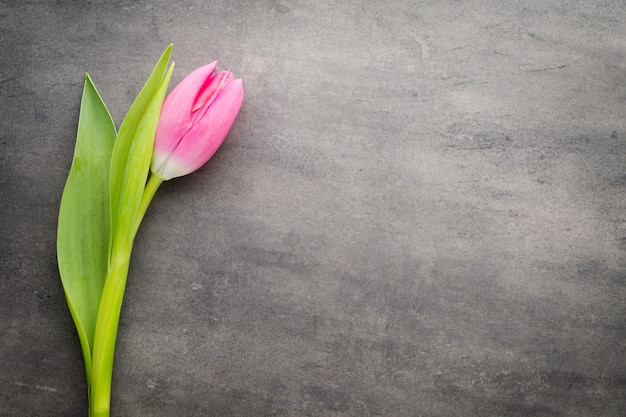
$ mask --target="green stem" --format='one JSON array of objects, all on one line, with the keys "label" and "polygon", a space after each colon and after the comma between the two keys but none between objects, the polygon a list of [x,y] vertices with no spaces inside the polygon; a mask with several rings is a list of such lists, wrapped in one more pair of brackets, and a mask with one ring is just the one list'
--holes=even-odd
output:
[{"label": "green stem", "polygon": [[[92,363],[92,378],[89,396],[90,400],[89,417],[108,417],[110,413],[110,405],[113,363],[116,339],[132,250],[132,243],[127,247],[118,245],[113,247],[108,273],[104,285],[100,301],[95,330]],[[149,180],[145,187],[133,230],[127,232],[132,234],[130,241],[133,242],[138,229],[149,205],[163,179],[156,175],[151,175]]]},{"label": "green stem", "polygon": [[149,205],[153,198],[157,190],[163,181],[163,179],[157,174],[152,173],[150,176],[145,188],[137,215],[137,219],[133,236],[136,235],[138,229]]},{"label": "green stem", "polygon": [[109,269],[104,286],[98,312],[95,333],[92,366],[92,379],[90,397],[90,417],[109,417],[113,360],[117,331],[130,259],[130,249],[127,254],[121,253],[116,254],[116,259]]}]

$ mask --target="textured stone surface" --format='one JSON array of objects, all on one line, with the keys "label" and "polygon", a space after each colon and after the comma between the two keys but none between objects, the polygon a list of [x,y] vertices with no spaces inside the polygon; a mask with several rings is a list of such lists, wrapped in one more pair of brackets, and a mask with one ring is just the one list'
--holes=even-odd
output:
[{"label": "textured stone surface", "polygon": [[247,95],[242,111],[225,145],[208,165],[191,176],[166,183],[157,195],[140,230],[131,267],[115,362],[113,416],[620,416],[626,406],[626,41],[626,7],[623,2],[569,1],[504,2],[496,1],[191,1],[5,1],[0,4],[0,213],[0,416],[85,416],[87,404],[82,357],[56,269],[55,232],[59,201],[72,156],[84,72],[89,70],[118,124],[166,44],[174,42],[175,83],[195,67],[215,59],[244,80]]}]

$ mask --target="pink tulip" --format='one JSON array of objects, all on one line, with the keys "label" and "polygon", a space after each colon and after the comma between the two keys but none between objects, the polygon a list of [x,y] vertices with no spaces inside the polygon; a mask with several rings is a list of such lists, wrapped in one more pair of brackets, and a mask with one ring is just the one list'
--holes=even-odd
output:
[{"label": "pink tulip", "polygon": [[218,62],[214,62],[195,70],[180,82],[164,101],[156,133],[151,169],[153,173],[166,180],[188,174],[198,169],[212,157],[224,140],[234,121],[241,107],[244,95],[242,81],[233,77],[231,71],[214,72]]}]

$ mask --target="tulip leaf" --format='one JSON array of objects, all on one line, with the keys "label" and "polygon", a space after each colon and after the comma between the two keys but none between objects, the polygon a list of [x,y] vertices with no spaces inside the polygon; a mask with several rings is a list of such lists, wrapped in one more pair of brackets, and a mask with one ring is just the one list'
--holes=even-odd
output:
[{"label": "tulip leaf", "polygon": [[[123,250],[130,250],[135,233],[129,234],[128,230],[134,230],[136,216],[139,209],[141,199],[148,175],[156,126],[173,66],[170,67],[169,76],[166,76],[167,65],[171,54],[172,44],[165,50],[149,78],[127,113],[120,127],[115,144],[111,161],[110,184],[111,223],[112,235]],[[111,242],[111,251],[116,242]]]},{"label": "tulip leaf", "polygon": [[110,239],[109,210],[109,201],[108,197],[110,161],[116,133],[113,121],[90,77],[87,73],[81,103],[75,152],[66,184],[62,196],[58,221],[57,252],[59,270],[68,305],[77,330],[84,358],[88,382],[91,382],[91,353],[93,349],[95,327],[101,294],[108,267],[108,247]]},{"label": "tulip leaf", "polygon": [[174,67],[173,63],[165,73],[171,49],[171,45],[166,50],[144,87],[126,115],[116,139],[112,154],[110,179],[111,221],[111,245],[109,249],[109,267],[101,296],[95,331],[92,359],[92,384],[90,388],[90,416],[109,416],[109,410],[113,364],[116,337],[124,294],[133,241],[144,211],[142,202],[152,156],[153,144],[162,105]]}]

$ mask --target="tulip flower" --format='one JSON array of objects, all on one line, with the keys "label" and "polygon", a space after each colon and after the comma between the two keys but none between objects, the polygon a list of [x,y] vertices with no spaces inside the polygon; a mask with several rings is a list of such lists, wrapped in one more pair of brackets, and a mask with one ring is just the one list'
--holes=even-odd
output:
[{"label": "tulip flower", "polygon": [[243,100],[242,80],[234,79],[230,71],[215,72],[216,62],[201,67],[191,73],[164,99],[174,67],[173,63],[168,67],[172,48],[170,44],[164,52],[146,83],[127,113],[118,132],[103,101],[87,74],[83,91],[75,153],[61,201],[57,243],[59,270],[70,312],[75,323],[84,357],[88,391],[90,417],[109,417],[115,344],[133,244],[140,224],[157,189],[163,181],[191,173],[208,161],[223,142],[239,111]]},{"label": "tulip flower", "polygon": [[151,169],[152,173],[165,180],[189,174],[202,166],[212,157],[224,140],[240,109],[244,94],[241,79],[234,79],[230,71],[215,72],[217,61],[197,69],[187,76],[165,99],[156,131]]}]

